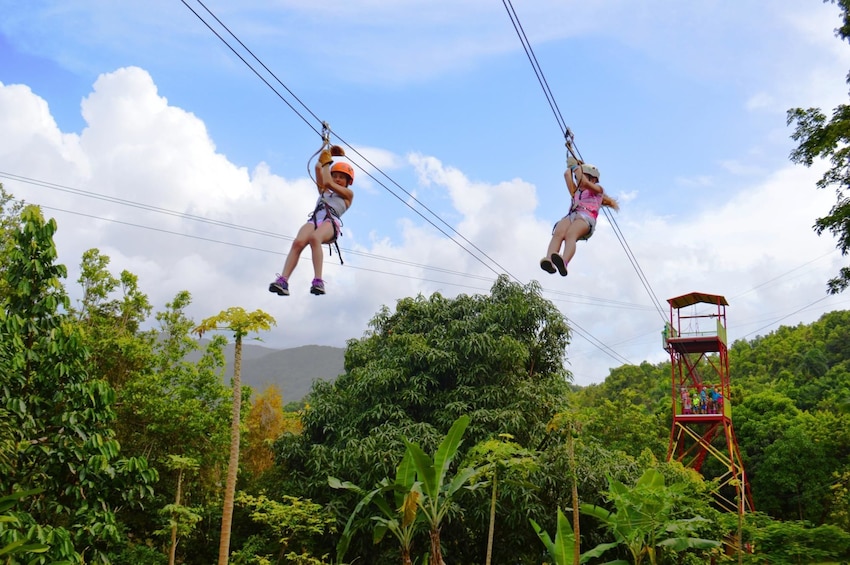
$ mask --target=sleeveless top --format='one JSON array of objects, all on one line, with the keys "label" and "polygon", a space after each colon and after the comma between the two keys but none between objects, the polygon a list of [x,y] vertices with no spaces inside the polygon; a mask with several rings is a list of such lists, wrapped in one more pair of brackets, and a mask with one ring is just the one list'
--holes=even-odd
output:
[{"label": "sleeveless top", "polygon": [[594,219],[596,219],[603,200],[602,194],[589,189],[577,189],[573,197],[573,203],[571,211],[585,212]]},{"label": "sleeveless top", "polygon": [[330,207],[334,215],[338,217],[342,216],[347,209],[347,203],[340,195],[330,190],[324,190],[318,199],[316,205],[316,209],[324,208],[324,204]]}]

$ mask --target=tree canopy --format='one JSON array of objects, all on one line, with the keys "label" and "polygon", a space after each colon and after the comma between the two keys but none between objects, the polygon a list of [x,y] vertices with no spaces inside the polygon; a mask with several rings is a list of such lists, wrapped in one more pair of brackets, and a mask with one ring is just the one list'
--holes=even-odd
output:
[{"label": "tree canopy", "polygon": [[[819,235],[826,231],[830,232],[838,239],[837,248],[846,256],[850,250],[850,182],[850,104],[841,104],[834,109],[830,118],[820,108],[793,108],[788,111],[787,122],[796,126],[791,138],[800,143],[790,154],[793,162],[811,166],[816,159],[828,159],[831,165],[829,169],[817,183],[818,188],[834,187],[836,194],[836,202],[828,214],[816,220],[814,228]],[[834,31],[841,40],[850,40],[850,0],[825,0],[838,5],[841,10],[842,25]],[[828,281],[828,291],[833,294],[840,293],[850,285],[850,267],[842,267],[837,275]],[[850,84],[850,73],[846,79]]]}]

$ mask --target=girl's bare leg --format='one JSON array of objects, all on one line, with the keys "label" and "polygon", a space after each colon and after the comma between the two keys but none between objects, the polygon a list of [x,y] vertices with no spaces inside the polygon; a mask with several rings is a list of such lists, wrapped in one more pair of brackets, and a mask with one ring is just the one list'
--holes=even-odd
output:
[{"label": "girl's bare leg", "polygon": [[323,269],[323,255],[322,244],[331,242],[334,232],[333,225],[329,222],[323,222],[311,235],[309,242],[311,247],[313,268],[314,268],[314,277],[317,279],[322,279]]},{"label": "girl's bare leg", "polygon": [[564,239],[564,250],[561,255],[566,265],[573,257],[576,251],[576,244],[579,238],[587,234],[590,228],[588,224],[585,220],[579,218],[572,222],[567,229]]},{"label": "girl's bare leg", "polygon": [[564,218],[557,223],[556,225],[546,253],[546,259],[555,253],[560,253],[560,249],[569,229],[571,222],[568,218]]},{"label": "girl's bare leg", "polygon": [[308,223],[302,226],[293,242],[284,264],[283,270],[281,274],[287,280],[297,265],[302,251],[308,245],[310,236],[314,230],[314,226]]}]

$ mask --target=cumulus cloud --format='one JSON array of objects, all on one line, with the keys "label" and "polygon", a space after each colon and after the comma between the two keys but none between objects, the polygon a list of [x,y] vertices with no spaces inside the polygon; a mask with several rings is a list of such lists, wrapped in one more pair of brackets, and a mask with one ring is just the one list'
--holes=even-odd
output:
[{"label": "cumulus cloud", "polygon": [[[112,258],[112,270],[126,269],[138,275],[141,287],[159,310],[180,290],[189,290],[195,299],[189,312],[197,321],[231,306],[265,310],[276,318],[279,326],[262,337],[269,346],[288,347],[309,344],[344,346],[347,339],[360,337],[379,308],[406,296],[487,292],[497,273],[506,271],[523,283],[536,279],[577,330],[567,355],[578,384],[602,380],[619,361],[603,351],[600,342],[632,362],[663,359],[659,336],[663,321],[648,294],[662,301],[694,290],[726,295],[732,304],[730,312],[731,337],[741,336],[823,294],[825,281],[840,263],[831,240],[815,236],[810,225],[831,206],[831,194],[811,189],[821,170],[789,166],[753,178],[731,197],[688,215],[658,215],[624,206],[622,212],[602,217],[591,241],[581,243],[567,279],[541,272],[537,263],[545,251],[553,223],[566,212],[567,203],[542,205],[537,187],[519,177],[483,183],[434,156],[414,153],[402,158],[383,148],[358,148],[379,168],[411,174],[422,202],[444,201],[448,210],[445,234],[413,212],[378,218],[365,212],[369,195],[359,192],[343,230],[344,265],[325,255],[328,295],[317,298],[306,292],[312,277],[309,254],[305,251],[292,279],[292,295],[284,299],[268,292],[267,285],[281,268],[291,240],[315,202],[315,187],[310,177],[282,178],[261,161],[248,169],[233,164],[218,151],[202,120],[165,100],[146,70],[129,66],[100,76],[81,106],[86,125],[80,135],[60,132],[46,102],[25,86],[0,84],[0,128],[15,134],[0,137],[0,171],[17,175],[0,177],[5,187],[17,197],[49,207],[45,212],[58,218],[60,260],[70,268],[69,289],[75,294],[76,267],[84,250],[96,247]],[[651,288],[644,286],[628,255],[635,257]],[[810,321],[831,305],[826,301],[804,316]],[[615,229],[625,237],[627,250],[616,237]],[[45,181],[56,185],[33,184],[26,179]]]}]

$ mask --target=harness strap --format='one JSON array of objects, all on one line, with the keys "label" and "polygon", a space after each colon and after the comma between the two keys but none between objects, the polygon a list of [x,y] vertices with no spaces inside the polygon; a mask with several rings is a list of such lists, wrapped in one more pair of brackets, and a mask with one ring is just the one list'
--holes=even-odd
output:
[{"label": "harness strap", "polygon": [[318,203],[315,209],[310,215],[310,219],[314,225],[314,229],[318,229],[317,213],[322,210],[326,212],[326,217],[330,217],[330,222],[333,229],[333,236],[332,240],[328,242],[329,253],[330,257],[334,254],[331,246],[335,247],[341,264],[342,266],[344,264],[338,244],[339,229],[338,231],[337,221],[342,222],[334,209],[327,203],[322,201]]}]

